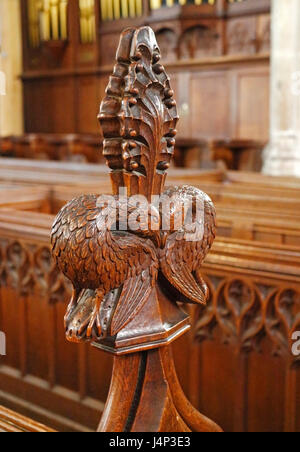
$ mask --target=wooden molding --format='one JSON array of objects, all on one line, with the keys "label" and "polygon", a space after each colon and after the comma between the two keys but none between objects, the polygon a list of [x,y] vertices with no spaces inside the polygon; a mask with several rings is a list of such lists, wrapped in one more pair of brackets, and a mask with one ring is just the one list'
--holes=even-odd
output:
[{"label": "wooden molding", "polygon": [[20,432],[24,432],[48,433],[55,431],[47,427],[12,411],[0,406],[0,432],[8,432],[12,433]]}]

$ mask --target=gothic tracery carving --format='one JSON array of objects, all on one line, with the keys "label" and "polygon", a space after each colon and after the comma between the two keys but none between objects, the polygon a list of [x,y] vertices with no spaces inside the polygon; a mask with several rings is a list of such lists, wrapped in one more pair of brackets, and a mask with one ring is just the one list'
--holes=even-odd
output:
[{"label": "gothic tracery carving", "polygon": [[202,26],[196,26],[186,29],[180,38],[178,46],[179,48],[179,59],[195,59],[207,56],[215,56],[219,54],[218,50],[220,38],[219,34],[214,29]]},{"label": "gothic tracery carving", "polygon": [[50,247],[37,245],[18,241],[1,239],[0,244],[0,276],[1,286],[16,289],[23,297],[34,293],[38,293],[49,302],[64,301],[70,293],[69,285],[67,281],[61,273],[56,267],[51,257]]},{"label": "gothic tracery carving", "polygon": [[255,21],[246,19],[234,19],[228,23],[227,30],[227,54],[252,54],[256,53],[256,44],[257,42]]},{"label": "gothic tracery carving", "polygon": [[254,283],[251,279],[239,278],[215,278],[206,276],[210,291],[210,298],[207,306],[198,308],[194,318],[195,322],[195,338],[200,342],[211,338],[215,328],[219,328],[222,333],[224,343],[235,344],[245,351],[259,350],[260,342],[267,337],[273,343],[273,351],[275,355],[290,354],[292,333],[300,329],[300,294],[296,289],[262,285]]}]

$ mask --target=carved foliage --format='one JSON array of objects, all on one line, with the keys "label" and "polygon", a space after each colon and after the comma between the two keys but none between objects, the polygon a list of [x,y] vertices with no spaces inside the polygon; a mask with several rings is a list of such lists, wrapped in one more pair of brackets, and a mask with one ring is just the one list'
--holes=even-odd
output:
[{"label": "carved foliage", "polygon": [[219,34],[214,29],[202,26],[195,26],[186,30],[182,35],[179,42],[179,59],[195,59],[200,58],[206,56],[214,56],[218,55],[219,42],[220,38]]},{"label": "carved foliage", "polygon": [[238,345],[242,349],[248,351],[259,348],[260,341],[267,336],[272,341],[274,348],[274,354],[290,353],[292,333],[300,328],[300,293],[292,288],[280,288],[256,284],[249,279],[242,278],[234,279],[227,278],[223,279],[211,277],[207,282],[210,289],[210,299],[206,307],[199,307],[195,315],[195,338],[200,341],[206,340],[212,337],[213,331],[216,327],[220,328],[225,343]]},{"label": "carved foliage", "polygon": [[291,339],[293,332],[300,329],[300,292],[287,288],[272,291],[266,301],[265,328],[268,335],[274,344],[275,349],[275,353],[281,354],[282,351],[291,348]]},{"label": "carved foliage", "polygon": [[227,54],[251,54],[256,53],[256,25],[255,18],[234,19],[228,23],[227,30]]},{"label": "carved foliage", "polygon": [[174,149],[176,131],[175,127],[178,119],[174,94],[170,87],[169,79],[162,65],[158,63],[160,59],[160,53],[154,33],[150,27],[143,27],[138,29],[128,29],[122,33],[117,54],[117,62],[106,91],[106,96],[101,104],[99,118],[103,131],[104,139],[104,155],[112,171],[112,178],[114,185],[114,192],[118,186],[127,186],[130,194],[141,194],[147,196],[150,200],[151,194],[160,194],[164,184],[166,174]]}]

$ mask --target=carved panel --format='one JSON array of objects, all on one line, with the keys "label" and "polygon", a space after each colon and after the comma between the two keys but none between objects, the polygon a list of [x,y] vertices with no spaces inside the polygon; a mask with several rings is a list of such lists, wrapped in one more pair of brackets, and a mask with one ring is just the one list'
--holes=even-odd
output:
[{"label": "carved panel", "polygon": [[267,337],[271,340],[274,355],[290,355],[292,333],[300,328],[300,293],[297,289],[272,286],[259,284],[248,278],[226,278],[210,276],[207,282],[210,289],[210,299],[206,307],[198,307],[195,316],[195,339],[201,342],[208,339],[212,339],[214,330],[216,326],[221,332],[224,344],[239,346],[240,350],[249,352],[255,350],[259,351],[261,341]]},{"label": "carved panel", "polygon": [[158,45],[161,51],[163,58],[164,61],[176,61],[177,57],[177,38],[176,34],[172,29],[168,28],[163,28],[156,32],[156,36]]},{"label": "carved panel", "polygon": [[228,22],[227,31],[227,54],[252,54],[256,53],[256,17],[251,17],[249,18],[233,19]]},{"label": "carved panel", "polygon": [[179,43],[179,59],[195,59],[200,58],[206,56],[214,56],[218,54],[219,43],[220,37],[218,33],[212,28],[201,26],[195,26],[188,29],[184,32],[180,38]]},{"label": "carved panel", "polygon": [[[228,113],[230,109],[230,80],[227,73],[220,71],[198,71],[192,73],[189,80],[190,98],[189,122],[191,130],[191,136],[199,138],[206,139],[226,136],[228,133],[230,119]],[[218,111],[218,115],[214,114],[213,120],[209,113]],[[197,92],[197,96],[192,94]]]},{"label": "carved panel", "polygon": [[268,52],[270,51],[271,29],[271,20],[270,15],[263,15],[258,18],[258,34],[257,38],[258,42],[258,51],[261,53]]},{"label": "carved panel", "polygon": [[269,131],[268,132],[269,120],[269,73],[268,69],[252,68],[254,69],[243,69],[238,71],[236,77],[236,89],[238,93],[238,99],[236,107],[236,126],[234,132],[234,136],[243,139],[249,139],[261,141],[268,141]]},{"label": "carved panel", "polygon": [[27,244],[18,240],[1,238],[0,243],[0,285],[3,287],[9,287],[18,291],[21,296],[29,295],[36,293],[51,303],[53,302],[65,300],[70,293],[69,283],[57,269],[51,257],[50,250],[48,246],[40,246],[32,244]]}]

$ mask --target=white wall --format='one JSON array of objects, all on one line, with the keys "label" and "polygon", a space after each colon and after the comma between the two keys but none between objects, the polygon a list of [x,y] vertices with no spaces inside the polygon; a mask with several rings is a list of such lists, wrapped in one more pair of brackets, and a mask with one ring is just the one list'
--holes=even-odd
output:
[{"label": "white wall", "polygon": [[300,177],[300,0],[272,0],[271,74],[270,141],[265,151],[264,173],[271,175],[295,176]]},{"label": "white wall", "polygon": [[23,132],[23,118],[22,95],[22,87],[19,78],[22,71],[21,17],[20,10],[20,0],[0,0],[0,71],[5,74],[6,84],[6,95],[1,95],[1,80],[3,80],[3,73],[0,77],[0,135],[18,134]]}]

